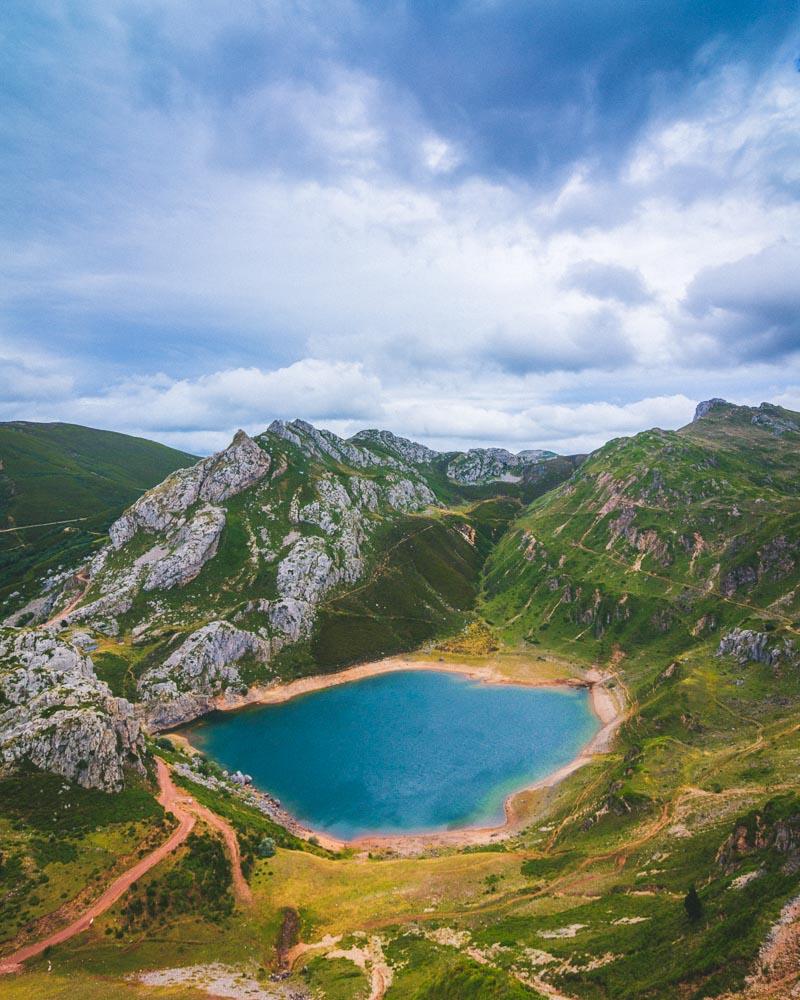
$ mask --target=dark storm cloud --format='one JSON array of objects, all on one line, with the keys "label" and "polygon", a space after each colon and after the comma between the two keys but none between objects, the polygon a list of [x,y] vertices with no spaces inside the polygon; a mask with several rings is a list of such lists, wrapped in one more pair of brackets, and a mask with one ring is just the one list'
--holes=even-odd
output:
[{"label": "dark storm cloud", "polygon": [[[411,0],[405,3],[308,3],[300,9],[282,4],[239,4],[237,19],[221,17],[218,30],[199,37],[190,20],[180,35],[160,5],[124,7],[134,57],[141,62],[141,92],[162,106],[182,100],[185,87],[202,94],[228,113],[263,88],[290,81],[311,93],[327,88],[333,68],[378,81],[387,122],[418,110],[431,127],[465,151],[461,171],[496,177],[511,175],[546,184],[576,160],[613,168],[654,115],[663,113],[680,101],[720,63],[731,61],[758,71],[792,27],[794,6],[784,0],[714,0],[701,4],[688,0],[565,0],[559,3],[532,3],[519,0],[491,3]],[[296,169],[321,169],[319,149],[309,148],[295,119],[294,86],[284,101],[255,112],[257,126],[235,144],[224,142],[219,152],[241,166],[295,165]],[[409,167],[400,129],[391,146],[397,168]]]}]

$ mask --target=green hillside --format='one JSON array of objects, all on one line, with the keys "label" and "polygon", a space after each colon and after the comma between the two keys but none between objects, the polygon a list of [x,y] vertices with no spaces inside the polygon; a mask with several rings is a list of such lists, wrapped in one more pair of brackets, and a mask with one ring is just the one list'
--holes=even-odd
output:
[{"label": "green hillside", "polygon": [[[784,1000],[800,981],[800,414],[766,404],[753,409],[710,400],[690,426],[611,441],[585,460],[548,458],[513,481],[456,482],[447,472],[450,460],[380,431],[345,441],[298,421],[274,426],[253,440],[239,433],[227,450],[160,484],[113,525],[109,547],[92,561],[87,591],[68,581],[58,600],[70,609],[60,636],[92,635],[96,673],[151,717],[155,731],[208,710],[208,698],[414,648],[418,659],[476,666],[505,681],[589,683],[618,725],[584,764],[553,785],[527,790],[513,800],[511,829],[357,844],[333,852],[313,838],[305,842],[266,818],[239,786],[212,761],[192,757],[162,734],[149,745],[172,764],[179,784],[235,827],[254,903],[233,906],[228,873],[205,904],[203,870],[212,853],[225,868],[221,842],[192,841],[147,876],[87,931],[54,949],[52,975],[44,955],[9,983],[12,999],[66,994],[78,983],[87,996],[156,995],[129,977],[145,970],[225,963],[237,976],[284,977],[284,952],[294,941],[310,945],[290,971],[287,988],[304,997],[363,1000],[377,971],[387,1000],[497,997],[566,1000]],[[93,831],[68,830],[67,844],[42,837],[40,810],[21,797],[14,777],[7,785],[3,833],[11,846],[0,877],[8,887],[3,952],[19,928],[22,941],[41,936],[42,916],[86,884],[90,848],[97,873],[111,870],[114,853],[157,840],[163,822],[142,788],[132,787]],[[96,811],[95,800],[71,789],[64,808],[79,800]],[[265,833],[273,843],[264,855],[257,850]]]},{"label": "green hillside", "polygon": [[518,520],[492,555],[485,582],[485,613],[510,639],[553,644],[590,656],[607,656],[615,644],[647,647],[671,656],[726,627],[752,617],[770,629],[792,627],[800,613],[800,593],[795,591],[800,567],[800,431],[800,415],[774,408],[756,410],[724,403],[675,433],[656,429],[612,441],[594,453],[566,484],[539,500]]},{"label": "green hillside", "polygon": [[[728,997],[743,984],[773,923],[800,887],[800,815],[796,764],[800,751],[800,622],[797,596],[800,583],[800,414],[767,405],[752,408],[719,402],[678,432],[652,430],[605,445],[565,484],[537,501],[515,522],[486,563],[482,611],[513,649],[610,670],[632,706],[609,758],[565,783],[537,837],[533,827],[522,840],[540,853],[523,865],[535,894],[547,899],[571,886],[576,900],[559,911],[558,924],[580,928],[580,962],[574,961],[576,942],[547,940],[547,952],[567,964],[548,979],[569,996],[588,998]],[[512,903],[487,916],[479,937],[486,946],[536,947],[551,918],[533,918]],[[681,901],[692,884],[699,889],[701,916],[689,920]],[[748,998],[788,996],[780,986],[746,994]],[[792,968],[792,943],[783,946],[780,961]],[[783,965],[763,975],[779,978]]]},{"label": "green hillside", "polygon": [[50,567],[79,561],[104,534],[115,517],[136,498],[175,469],[194,463],[193,456],[141,438],[69,424],[20,422],[0,423],[0,601],[14,590],[25,590]]}]

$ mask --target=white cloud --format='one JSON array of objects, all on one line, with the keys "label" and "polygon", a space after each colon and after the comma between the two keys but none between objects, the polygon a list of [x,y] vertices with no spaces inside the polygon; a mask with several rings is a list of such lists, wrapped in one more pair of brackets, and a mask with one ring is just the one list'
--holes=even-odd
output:
[{"label": "white cloud", "polygon": [[[340,64],[334,51],[312,80],[270,76],[235,99],[219,101],[176,71],[160,100],[149,100],[120,21],[103,13],[108,46],[91,49],[78,31],[76,68],[90,89],[92,115],[104,123],[92,187],[66,183],[73,215],[44,231],[17,234],[2,261],[5,277],[3,299],[16,342],[46,343],[70,359],[17,352],[0,373],[0,412],[7,416],[69,419],[142,433],[201,451],[218,446],[238,424],[257,431],[275,416],[301,416],[349,431],[374,422],[444,447],[485,444],[582,450],[656,422],[675,427],[689,418],[697,397],[774,398],[800,382],[797,363],[774,362],[767,351],[745,367],[725,343],[725,329],[685,310],[687,291],[753,254],[759,263],[746,294],[790,284],[791,271],[766,250],[800,230],[797,79],[787,82],[783,54],[759,82],[724,66],[687,100],[678,117],[654,119],[618,174],[600,173],[587,158],[556,191],[534,187],[519,178],[468,175],[468,149],[437,129],[413,100],[375,77]],[[190,21],[198,56],[221,25],[218,11],[178,2],[163,9],[164,31],[179,34]],[[246,28],[286,14],[259,4],[230,18]],[[37,303],[51,303],[59,324],[35,324],[28,314]]]}]

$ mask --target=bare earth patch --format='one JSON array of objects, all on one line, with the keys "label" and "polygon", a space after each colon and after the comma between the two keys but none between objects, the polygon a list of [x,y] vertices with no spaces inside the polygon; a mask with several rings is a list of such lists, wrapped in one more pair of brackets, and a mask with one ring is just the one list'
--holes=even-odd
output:
[{"label": "bare earth patch", "polygon": [[143,985],[157,987],[188,986],[207,992],[209,996],[231,1000],[305,1000],[307,994],[297,988],[284,984],[274,984],[262,985],[249,973],[245,973],[242,969],[217,963],[157,970],[137,974],[131,978]]}]

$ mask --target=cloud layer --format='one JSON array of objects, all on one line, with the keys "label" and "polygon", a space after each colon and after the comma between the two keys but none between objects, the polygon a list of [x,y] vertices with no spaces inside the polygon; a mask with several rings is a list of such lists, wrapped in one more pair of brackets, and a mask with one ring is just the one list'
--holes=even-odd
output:
[{"label": "cloud layer", "polygon": [[688,420],[696,397],[796,398],[800,379],[799,285],[800,85],[798,22],[783,3],[583,3],[396,3],[385,8],[345,0],[301,5],[255,0],[224,6],[210,0],[106,0],[81,4],[10,0],[3,30],[10,59],[2,101],[4,189],[0,195],[0,416],[9,419],[67,419],[140,433],[201,451],[217,446],[239,423],[256,430],[274,416],[302,416],[344,431],[378,423],[445,447],[484,443],[580,450],[654,423],[675,427]]}]

